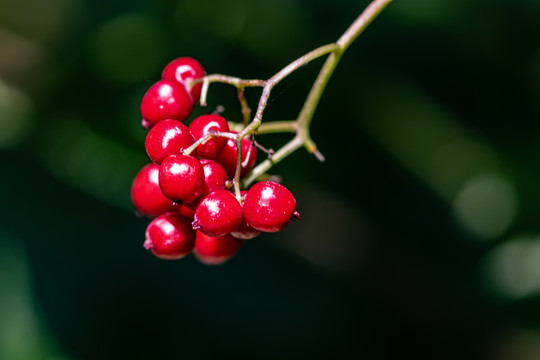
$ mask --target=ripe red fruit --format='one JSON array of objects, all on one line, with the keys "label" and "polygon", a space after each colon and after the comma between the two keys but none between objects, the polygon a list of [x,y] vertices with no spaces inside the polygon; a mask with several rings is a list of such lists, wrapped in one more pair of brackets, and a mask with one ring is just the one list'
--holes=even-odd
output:
[{"label": "ripe red fruit", "polygon": [[[187,81],[190,80],[202,78],[205,74],[203,67],[198,61],[190,57],[180,57],[167,64],[162,73],[162,79],[174,80],[182,84],[188,90]],[[198,83],[191,88],[188,92],[191,96],[194,102],[199,102],[202,87],[202,83]]]},{"label": "ripe red fruit", "polygon": [[196,235],[195,244],[193,249],[193,253],[200,262],[207,265],[219,265],[227,261],[238,252],[242,244],[241,240],[229,235],[214,237],[208,236],[200,231],[196,231]]},{"label": "ripe red fruit", "polygon": [[166,197],[177,202],[190,202],[195,200],[199,196],[203,189],[204,183],[204,170],[199,160],[191,156],[179,154],[169,156],[162,161],[159,172],[159,182],[161,190]]},{"label": "ripe red fruit", "polygon": [[[229,132],[229,127],[227,121],[219,115],[215,114],[207,114],[198,117],[193,120],[189,126],[189,129],[195,141],[207,135],[210,131],[223,132]],[[227,138],[223,137],[212,137],[198,146],[195,153],[199,158],[212,159],[219,155],[227,142]]]},{"label": "ripe red fruit", "polygon": [[[246,240],[254,238],[260,234],[260,231],[257,230],[248,225],[247,222],[244,217],[242,217],[242,221],[240,225],[235,231],[231,232],[231,235],[237,238],[244,240]],[[241,191],[242,199],[245,199],[245,195],[247,194],[247,191],[243,190]]]},{"label": "ripe red fruit", "polygon": [[154,163],[159,164],[169,155],[180,154],[182,150],[188,147],[194,143],[194,140],[187,126],[176,120],[170,119],[166,119],[159,122],[151,128],[146,137],[145,142],[145,148],[150,158]]},{"label": "ripe red fruit", "polygon": [[194,217],[194,209],[193,209],[185,204],[180,204],[178,208],[178,213],[188,218],[192,221]]},{"label": "ripe red fruit", "polygon": [[163,195],[159,186],[159,166],[155,164],[147,164],[137,173],[132,183],[131,190],[131,199],[133,204],[139,213],[148,217],[156,217],[165,212],[175,210],[175,204]]},{"label": "ripe red fruit", "polygon": [[154,219],[147,227],[145,235],[145,241],[143,245],[146,249],[151,251],[156,256],[163,259],[179,259],[189,254],[193,248],[195,240],[195,232],[191,227],[191,223],[189,219],[177,213],[171,212],[167,212]]},{"label": "ripe red fruit", "polygon": [[291,221],[293,217],[298,217],[298,213],[295,211],[296,207],[296,202],[294,197],[288,189],[277,183],[270,181],[263,181],[253,185],[247,192],[243,206],[243,215],[248,224],[254,229],[266,232],[276,232],[281,230]]},{"label": "ripe red fruit", "polygon": [[193,223],[193,228],[197,229],[210,236],[222,236],[230,233],[238,228],[242,221],[242,205],[230,191],[223,189],[214,191],[207,195],[196,208]]},{"label": "ripe red fruit", "polygon": [[[230,179],[233,178],[235,174],[237,161],[237,150],[235,141],[229,138],[221,153],[214,159],[224,167]],[[247,165],[241,167],[241,177],[243,177],[253,169],[257,161],[257,150],[250,139],[244,138],[241,140],[242,154],[242,163],[244,163],[248,157]]]},{"label": "ripe red fruit", "polygon": [[145,94],[142,100],[140,109],[143,120],[143,126],[148,129],[163,119],[174,119],[182,122],[186,120],[192,112],[193,106],[193,101],[182,84],[171,80],[160,80],[151,86]]},{"label": "ripe red fruit", "polygon": [[220,164],[215,161],[206,159],[202,159],[200,162],[203,167],[205,177],[203,189],[201,193],[197,199],[193,203],[188,204],[194,208],[212,191],[221,189],[225,189],[228,178],[225,170]]},{"label": "ripe red fruit", "polygon": [[247,240],[252,239],[258,236],[261,232],[261,231],[255,229],[248,225],[247,221],[243,217],[240,225],[236,230],[231,232],[230,235],[243,240]]},{"label": "ripe red fruit", "polygon": [[226,172],[222,165],[215,161],[207,159],[202,159],[201,163],[204,169],[205,177],[205,190],[209,190],[207,193],[213,192],[212,191],[225,188],[227,180],[228,180]]}]

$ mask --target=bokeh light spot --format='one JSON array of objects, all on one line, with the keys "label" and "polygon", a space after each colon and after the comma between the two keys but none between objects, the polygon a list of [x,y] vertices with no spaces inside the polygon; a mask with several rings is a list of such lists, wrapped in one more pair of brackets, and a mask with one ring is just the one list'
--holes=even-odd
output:
[{"label": "bokeh light spot", "polygon": [[528,237],[516,237],[496,247],[487,253],[483,261],[481,269],[484,281],[492,291],[505,298],[512,299],[517,299],[540,292],[540,239]]},{"label": "bokeh light spot", "polygon": [[501,235],[509,228],[516,216],[518,208],[518,202],[515,188],[508,180],[496,175],[482,175],[473,178],[463,186],[461,190],[454,199],[453,205],[455,216],[462,226],[473,234],[481,238],[492,239]]}]

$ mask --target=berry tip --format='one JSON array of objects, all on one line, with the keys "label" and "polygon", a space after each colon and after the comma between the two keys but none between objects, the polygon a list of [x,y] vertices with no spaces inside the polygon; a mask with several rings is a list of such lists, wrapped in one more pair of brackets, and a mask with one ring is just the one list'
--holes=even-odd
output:
[{"label": "berry tip", "polygon": [[143,244],[143,247],[147,250],[149,250],[153,248],[153,244],[151,240],[147,238]]}]

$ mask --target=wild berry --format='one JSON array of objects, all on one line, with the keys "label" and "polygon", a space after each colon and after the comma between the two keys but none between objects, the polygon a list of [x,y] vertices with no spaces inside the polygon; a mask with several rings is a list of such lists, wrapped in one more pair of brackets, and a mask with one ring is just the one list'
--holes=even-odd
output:
[{"label": "wild berry", "polygon": [[192,221],[193,221],[194,215],[194,209],[193,209],[185,204],[185,203],[178,205],[178,209],[177,212],[182,215],[188,218]]},{"label": "wild berry", "polygon": [[228,178],[225,170],[220,164],[215,161],[206,159],[202,159],[200,162],[203,167],[204,171],[205,178],[202,192],[196,200],[191,203],[186,205],[191,207],[196,208],[201,201],[212,191],[226,188]]},{"label": "wild berry", "polygon": [[151,86],[145,94],[142,100],[140,109],[143,120],[143,127],[150,128],[160,121],[167,119],[174,119],[183,122],[188,118],[192,111],[194,103],[191,97],[187,92],[183,85],[173,80],[160,80]]},{"label": "wild berry", "polygon": [[[232,179],[235,174],[238,154],[236,144],[232,139],[228,139],[222,151],[215,159],[218,162],[224,167],[230,179]],[[251,171],[257,162],[257,150],[252,141],[246,138],[241,139],[242,157],[241,178]],[[246,165],[244,166],[245,161]]]},{"label": "wild berry", "polygon": [[198,61],[190,57],[181,57],[172,61],[166,65],[162,73],[162,79],[174,80],[180,83],[185,87],[195,103],[199,101],[201,91],[202,87],[202,83],[195,84],[189,90],[189,80],[199,79],[203,77],[205,74],[203,67]]},{"label": "wild berry", "polygon": [[[212,131],[219,132],[229,132],[229,127],[227,121],[219,115],[213,114],[208,114],[197,117],[193,120],[189,126],[189,129],[195,141],[203,137]],[[213,137],[198,145],[195,153],[199,158],[214,159],[223,149],[228,139],[224,137]]]},{"label": "wild berry", "polygon": [[222,236],[230,233],[238,228],[242,221],[242,206],[235,196],[228,190],[223,189],[221,190],[216,190],[207,195],[196,208],[194,216],[193,227],[210,236]]},{"label": "wild berry", "polygon": [[243,206],[243,215],[249,226],[257,230],[268,232],[276,232],[282,230],[293,218],[298,217],[295,198],[289,190],[280,184],[270,181],[263,181],[253,185],[248,191],[245,198]]},{"label": "wild berry", "polygon": [[193,250],[194,256],[202,263],[208,265],[219,265],[227,261],[238,252],[242,244],[242,240],[238,239],[231,235],[218,236],[216,237],[209,236],[197,230],[196,235],[195,244]]},{"label": "wild berry", "polygon": [[247,221],[243,218],[242,217],[242,222],[236,230],[231,232],[230,234],[235,237],[243,240],[247,240],[252,239],[260,235],[261,231],[255,229],[248,225]]},{"label": "wild berry", "polygon": [[187,148],[195,142],[187,126],[176,120],[170,119],[166,119],[159,122],[151,128],[146,137],[145,142],[145,147],[148,155],[154,163],[159,164],[169,155],[180,154],[183,149]]},{"label": "wild berry", "polygon": [[131,186],[131,200],[136,209],[140,214],[151,218],[156,217],[165,212],[175,210],[175,204],[169,199],[163,195],[159,186],[159,166],[155,164],[146,164],[136,175]]},{"label": "wild berry", "polygon": [[199,160],[191,156],[180,154],[169,156],[162,161],[159,172],[159,182],[161,190],[166,197],[177,202],[190,202],[195,200],[203,190],[204,186],[204,170]]},{"label": "wild berry", "polygon": [[195,241],[195,232],[191,227],[191,221],[184,216],[174,212],[167,212],[154,219],[148,226],[146,230],[145,237],[144,247],[156,256],[163,259],[179,259],[186,256],[192,251]]},{"label": "wild berry", "polygon": [[[253,228],[247,224],[247,222],[243,216],[242,217],[242,221],[238,228],[230,234],[237,238],[244,240],[252,239],[256,237],[261,233],[260,231]],[[245,195],[248,193],[244,189],[241,193],[242,199],[245,200]]]}]

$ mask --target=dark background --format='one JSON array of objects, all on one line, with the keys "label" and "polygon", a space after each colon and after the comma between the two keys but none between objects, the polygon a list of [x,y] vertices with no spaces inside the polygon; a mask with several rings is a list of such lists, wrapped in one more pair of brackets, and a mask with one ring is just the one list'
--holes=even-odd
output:
[{"label": "dark background", "polygon": [[[272,169],[295,194],[302,219],[278,234],[265,234],[246,243],[234,259],[219,267],[202,266],[193,256],[174,262],[158,260],[142,248],[147,219],[136,218],[129,197],[130,182],[138,169],[148,161],[143,145],[145,133],[140,124],[139,103],[146,89],[157,80],[164,65],[178,55],[197,58],[208,72],[251,78],[267,78],[298,57],[319,46],[336,40],[369,2],[365,1],[249,0],[120,1],[116,0],[0,0],[0,359],[341,358],[348,354],[358,358],[474,359],[527,360],[540,358],[540,243],[538,219],[540,211],[540,2],[535,1],[395,0],[345,53],[323,96],[313,120],[312,135],[327,162],[321,163],[301,149]],[[273,92],[264,120],[295,118],[323,61],[317,59],[285,80]],[[218,84],[210,86],[209,109],[196,108],[195,116],[223,104],[228,120],[241,119],[234,88]],[[290,136],[260,136],[260,143],[277,148]],[[247,92],[252,108],[257,104],[257,89]]]}]

